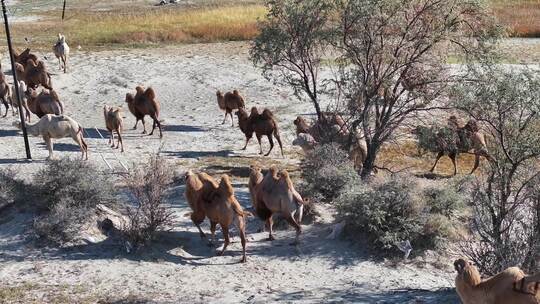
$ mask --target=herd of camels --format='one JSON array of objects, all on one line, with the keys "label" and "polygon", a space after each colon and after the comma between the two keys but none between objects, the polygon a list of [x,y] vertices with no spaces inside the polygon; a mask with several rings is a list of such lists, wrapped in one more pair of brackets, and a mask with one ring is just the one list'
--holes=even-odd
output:
[{"label": "herd of camels", "polygon": [[[219,223],[224,237],[223,249],[217,254],[223,254],[230,243],[229,229],[233,224],[239,229],[242,248],[241,262],[246,262],[246,216],[257,216],[262,222],[261,230],[269,229],[269,240],[274,240],[272,214],[281,214],[296,231],[296,237],[293,244],[299,244],[302,230],[301,224],[305,202],[301,195],[297,192],[287,171],[277,169],[274,165],[263,172],[261,167],[253,165],[250,169],[249,188],[254,214],[244,210],[236,198],[230,177],[224,173],[219,182],[206,173],[189,171],[185,175],[186,190],[184,194],[192,211],[188,215],[199,231],[202,238],[207,239],[200,225],[207,217],[210,222],[211,244],[215,243],[215,231]],[[49,158],[53,156],[53,146],[52,139],[70,137],[80,146],[83,159],[88,159],[88,146],[83,135],[83,129],[77,121],[64,114],[64,106],[52,86],[51,76],[43,62],[28,49],[21,53],[14,55],[21,99],[21,105],[15,98],[14,87],[8,84],[4,74],[0,69],[0,98],[6,109],[5,117],[10,106],[15,110],[25,111],[26,129],[30,135],[43,137],[49,152]],[[464,304],[540,304],[540,274],[527,276],[518,268],[510,268],[490,278],[482,280],[477,268],[465,259],[457,259],[454,264],[457,275],[455,283],[457,292]],[[283,156],[283,147],[276,116],[267,108],[261,112],[254,106],[248,114],[244,98],[235,90],[224,94],[218,90],[216,95],[219,108],[225,112],[223,125],[229,116],[234,127],[233,111],[237,117],[238,125],[246,140],[243,151],[255,133],[262,154],[261,138],[267,136],[271,148],[265,155],[269,155],[274,146],[273,137],[277,140]],[[462,127],[454,115],[448,119],[448,126],[457,133],[455,147],[449,150],[447,145],[436,145],[431,150],[438,154],[431,171],[435,170],[438,160],[447,154],[454,164],[454,174],[456,174],[456,155],[466,152],[475,154],[475,164],[471,174],[478,167],[480,156],[493,160],[488,152],[484,136],[473,119]],[[293,143],[306,151],[312,150],[323,140],[324,132],[331,131],[337,142],[345,142],[351,136],[344,119],[338,114],[324,114],[322,120],[310,125],[300,116],[294,121],[297,137]],[[129,111],[136,118],[135,130],[140,120],[146,133],[145,117],[149,116],[154,124],[149,135],[158,127],[160,139],[163,135],[160,117],[160,104],[153,89],[136,86],[135,94],[127,93],[125,98]],[[122,132],[124,126],[122,108],[104,105],[103,111],[105,126],[110,133],[109,144],[124,151]],[[362,136],[356,136],[348,153],[357,168],[361,166],[367,154],[367,148]],[[69,49],[64,36],[59,34],[53,49],[59,61],[60,69],[66,72]],[[31,114],[35,114],[40,120],[31,124]],[[20,130],[21,122],[17,121],[12,124]],[[420,126],[414,133],[419,134],[424,131]],[[118,139],[115,146],[115,132]]]}]

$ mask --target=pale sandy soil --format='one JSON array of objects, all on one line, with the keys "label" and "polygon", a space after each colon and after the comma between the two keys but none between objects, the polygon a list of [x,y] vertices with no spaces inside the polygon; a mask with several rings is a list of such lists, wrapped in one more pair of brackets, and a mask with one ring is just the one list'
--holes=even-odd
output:
[{"label": "pale sandy soil", "polygon": [[[175,211],[177,223],[172,231],[163,234],[154,246],[137,254],[126,254],[121,244],[109,241],[63,250],[34,247],[30,229],[31,218],[20,211],[0,212],[0,288],[19,286],[25,292],[10,301],[24,303],[71,303],[86,302],[147,303],[249,303],[286,302],[317,303],[326,302],[381,303],[458,303],[452,288],[454,276],[448,260],[440,260],[443,270],[421,263],[403,263],[395,267],[371,257],[362,246],[344,239],[326,240],[334,221],[332,209],[327,206],[321,207],[321,215],[314,224],[306,225],[302,244],[298,248],[288,245],[295,235],[291,229],[278,231],[277,240],[272,243],[265,241],[266,234],[256,232],[260,222],[252,217],[248,224],[248,263],[239,265],[240,245],[237,237],[224,257],[216,257],[213,250],[200,240],[195,228],[184,215],[189,209],[183,198],[183,185],[178,185],[170,192],[170,202]],[[290,146],[294,136],[292,121],[296,115],[313,113],[310,105],[299,103],[288,89],[276,86],[265,80],[247,58],[247,45],[243,43],[196,45],[139,50],[128,50],[88,53],[75,51],[72,55],[69,74],[58,73],[55,61],[49,60],[49,68],[54,72],[53,83],[66,107],[66,113],[84,125],[90,147],[90,162],[111,173],[122,172],[121,162],[128,165],[158,151],[173,163],[176,172],[183,172],[189,167],[206,168],[213,174],[231,172],[238,198],[246,208],[250,207],[244,169],[253,160],[259,159],[257,144],[252,142],[247,151],[241,151],[243,136],[237,128],[221,124],[223,113],[219,111],[215,99],[215,89],[230,90],[237,87],[246,97],[248,106],[267,106],[275,112],[281,127],[286,157],[281,159],[276,148],[266,161],[275,161],[292,168],[298,161],[298,150]],[[125,94],[132,91],[138,83],[154,87],[163,109],[162,118],[166,125],[163,139],[140,135],[141,129],[133,131],[134,118],[126,111],[125,154],[110,149],[94,128],[104,133],[102,110],[103,104],[122,105]],[[0,118],[0,168],[14,167],[21,177],[32,175],[44,164],[47,153],[41,139],[32,137],[30,141],[34,161],[25,163],[22,136],[10,125],[15,118],[10,113],[7,118]],[[80,157],[78,149],[69,139],[56,141],[55,150],[57,156]],[[114,167],[109,170],[103,158]]]}]

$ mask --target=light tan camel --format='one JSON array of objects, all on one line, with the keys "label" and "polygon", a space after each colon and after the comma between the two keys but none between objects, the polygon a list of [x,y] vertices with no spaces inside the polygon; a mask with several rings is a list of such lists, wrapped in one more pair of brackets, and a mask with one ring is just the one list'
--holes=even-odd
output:
[{"label": "light tan camel", "polygon": [[[119,107],[110,107],[106,105],[104,107],[104,115],[106,127],[110,133],[109,144],[114,148],[118,149],[121,144],[121,152],[124,152],[124,149],[122,137],[123,126],[122,109]],[[118,136],[118,141],[116,147],[115,147],[114,142],[114,132],[116,132]]]},{"label": "light tan camel", "polygon": [[294,244],[298,244],[300,235],[302,231],[301,224],[303,213],[304,201],[301,196],[295,189],[287,171],[283,169],[278,175],[278,169],[273,165],[263,178],[261,168],[254,166],[250,166],[250,175],[249,188],[252,199],[252,203],[258,217],[262,220],[266,222],[266,225],[269,230],[269,240],[274,240],[272,215],[279,212],[287,221],[291,225],[296,229],[296,236]]},{"label": "light tan camel", "polygon": [[[28,120],[30,123],[31,116],[31,112],[28,106],[26,94],[27,87],[24,81],[20,80],[18,85],[19,89],[19,95],[21,99],[22,103],[22,108],[24,108],[25,112],[25,120]],[[15,116],[15,109],[17,109],[21,110],[15,93],[16,89],[14,85],[12,85],[11,88],[11,102],[13,115]]]},{"label": "light tan camel", "polygon": [[[52,139],[70,137],[80,146],[82,154],[82,158],[88,160],[88,147],[83,137],[83,128],[73,119],[65,115],[56,115],[46,114],[36,124],[26,124],[27,133],[33,136],[42,136],[46,144],[49,154],[48,159],[53,158],[53,146]],[[21,121],[16,121],[12,124],[19,129],[21,129]]]},{"label": "light tan camel", "polygon": [[[203,195],[209,196],[207,195],[219,186],[210,176],[203,172],[195,174],[191,169],[185,175],[186,188],[185,189],[184,195],[192,211],[189,215],[192,221],[198,229],[202,239],[207,239],[206,235],[201,229],[200,225],[206,217],[203,202]],[[214,226],[215,222],[210,224]]]},{"label": "light tan camel", "polygon": [[[9,85],[3,72],[1,70],[0,72],[0,99],[3,104],[4,104],[5,108],[6,111],[4,116],[2,117],[6,117],[8,113],[10,100],[11,100],[11,89]],[[0,109],[0,113],[1,115],[1,111]]]},{"label": "light tan camel", "polygon": [[[519,268],[515,267],[508,268],[500,273],[488,279],[482,280],[477,268],[468,261],[464,259],[459,259],[454,262],[454,266],[458,274],[455,280],[456,290],[461,300],[465,304],[538,304],[540,300],[540,294],[537,286],[533,282],[538,282],[538,277],[533,276],[527,277]],[[526,282],[522,281],[525,277]]]}]

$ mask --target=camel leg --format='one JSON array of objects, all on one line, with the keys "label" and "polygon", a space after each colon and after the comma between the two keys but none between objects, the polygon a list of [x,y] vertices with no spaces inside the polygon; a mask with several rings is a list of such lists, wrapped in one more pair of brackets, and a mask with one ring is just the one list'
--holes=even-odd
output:
[{"label": "camel leg", "polygon": [[261,141],[262,135],[256,134],[257,139],[259,144],[260,149],[260,153],[258,154],[262,155],[263,154]]},{"label": "camel leg", "polygon": [[475,160],[474,165],[470,173],[468,174],[473,174],[478,167],[480,162],[480,154],[475,151]]},{"label": "camel leg", "polygon": [[146,131],[146,127],[144,117],[140,120],[142,120],[143,127],[143,131],[142,134],[146,134],[147,132]]},{"label": "camel leg", "polygon": [[267,222],[266,224],[269,230],[269,236],[268,240],[270,241],[274,241],[275,239],[273,235],[273,220],[271,215],[267,220]]},{"label": "camel leg", "polygon": [[224,253],[226,249],[230,242],[229,235],[229,228],[226,226],[222,226],[222,232],[224,236],[224,243],[222,251],[217,254],[220,256],[222,256]]},{"label": "camel leg", "polygon": [[243,253],[242,251],[243,256],[241,260],[241,263],[245,263],[247,261],[246,256],[246,234],[245,229],[244,218],[239,218],[239,228],[241,241],[242,249]]},{"label": "camel leg", "polygon": [[225,112],[224,118],[222,122],[222,125],[225,124],[228,112],[226,109]]},{"label": "camel leg", "polygon": [[52,159],[53,155],[53,144],[51,138],[47,135],[43,135],[43,138],[46,144],[46,146],[49,152],[49,157],[48,155],[47,159]]},{"label": "camel leg", "polygon": [[67,59],[66,56],[62,56],[63,66],[64,73],[66,73],[67,69],[67,65],[66,63]]},{"label": "camel leg", "polygon": [[109,130],[110,134],[108,144],[112,146],[110,147],[114,147],[114,130]]},{"label": "camel leg", "polygon": [[266,156],[268,156],[271,152],[274,146],[272,135],[270,134],[271,135],[267,135],[267,137],[269,141],[270,145],[270,149],[269,150],[265,155]]},{"label": "camel leg", "polygon": [[434,171],[439,160],[444,154],[444,152],[439,152],[436,158],[436,160],[433,166],[430,170],[430,172],[433,172]]},{"label": "camel leg", "polygon": [[449,156],[453,164],[454,170],[453,176],[454,174],[454,177],[457,173],[457,168],[456,161],[457,153],[453,153],[449,154]]},{"label": "camel leg", "polygon": [[232,110],[230,113],[229,111],[229,114],[231,118],[231,126],[234,127],[234,119],[232,114]]},{"label": "camel leg", "polygon": [[[87,150],[86,142],[85,144],[83,137],[82,139],[82,134],[77,133],[74,137],[72,137],[75,142],[79,145],[82,153],[82,159],[83,161],[85,157],[85,153]],[[88,159],[87,156],[87,152],[86,155],[86,159]],[[112,131],[111,134],[112,136]]]},{"label": "camel leg", "polygon": [[251,136],[247,136],[246,134],[246,140],[245,145],[242,149],[242,150],[246,150],[247,148],[247,146],[252,137],[252,134]]},{"label": "camel leg", "polygon": [[4,116],[2,117],[6,117],[8,113],[9,107],[9,106],[5,98],[6,97],[2,97],[1,99],[3,104],[4,104],[5,108],[6,108],[6,112]]},{"label": "camel leg", "polygon": [[207,238],[205,234],[202,230],[200,226],[200,224],[204,221],[205,215],[198,212],[193,212],[191,215],[191,219],[192,221],[198,229],[200,234],[201,239],[203,239]]},{"label": "camel leg", "polygon": [[295,241],[290,245],[298,245],[300,242],[299,238],[302,231],[302,229],[301,227],[292,216],[293,215],[288,215],[286,218],[287,222],[296,229],[296,234]]},{"label": "camel leg", "polygon": [[120,130],[117,130],[118,139],[118,143],[116,148],[118,149],[121,144],[121,152],[124,152],[123,140],[121,134]]},{"label": "camel leg", "polygon": [[213,247],[216,243],[217,245],[215,233],[216,232],[217,222],[211,221],[211,226],[210,231],[211,229],[211,240],[209,240],[208,245]]},{"label": "camel leg", "polygon": [[277,131],[277,129],[274,133],[274,136],[278,142],[278,143],[280,147],[282,157],[284,157],[283,149],[282,145],[282,141],[281,140],[280,135]]},{"label": "camel leg", "polygon": [[137,124],[138,126],[139,119],[136,119],[136,122],[133,128],[133,130],[136,130],[137,128]]}]

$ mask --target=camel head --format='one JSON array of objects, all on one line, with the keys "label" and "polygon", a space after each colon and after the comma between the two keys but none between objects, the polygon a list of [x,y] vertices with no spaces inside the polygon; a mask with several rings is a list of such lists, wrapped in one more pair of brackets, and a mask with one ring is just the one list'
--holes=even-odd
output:
[{"label": "camel head", "polygon": [[235,89],[234,91],[233,89],[233,94],[236,96],[240,96],[239,91]]},{"label": "camel head", "polygon": [[219,90],[217,90],[216,93],[217,98],[223,98],[224,97],[223,93]]},{"label": "camel head", "polygon": [[137,94],[144,94],[144,90],[142,86],[137,86],[136,89]]},{"label": "camel head", "polygon": [[275,179],[279,179],[278,172],[279,174],[279,170],[278,170],[277,166],[273,165],[269,168],[269,170],[268,174],[272,174],[270,175]]},{"label": "camel head", "polygon": [[235,114],[241,122],[241,120],[244,120],[248,118],[248,114],[247,113],[243,108],[239,108],[238,111],[235,112]]},{"label": "camel head", "polygon": [[184,177],[185,181],[189,180],[187,179],[195,175],[195,173],[190,169],[184,174]]},{"label": "camel head", "polygon": [[454,261],[454,267],[458,274],[458,278],[464,281],[467,285],[472,286],[476,286],[481,282],[481,278],[480,274],[475,266],[470,262],[465,259],[461,258]]},{"label": "camel head", "polygon": [[255,116],[259,115],[258,109],[256,107],[252,107],[251,110],[251,116]]},{"label": "camel head", "polygon": [[296,116],[298,117],[294,120],[294,125],[298,126],[301,125],[306,124],[306,122],[304,118],[300,116]]},{"label": "camel head", "polygon": [[129,93],[126,94],[125,102],[129,104],[133,103],[134,102],[134,98],[133,94]]},{"label": "camel head", "polygon": [[65,36],[59,33],[58,36],[58,43],[62,44],[63,43],[65,42]]}]

